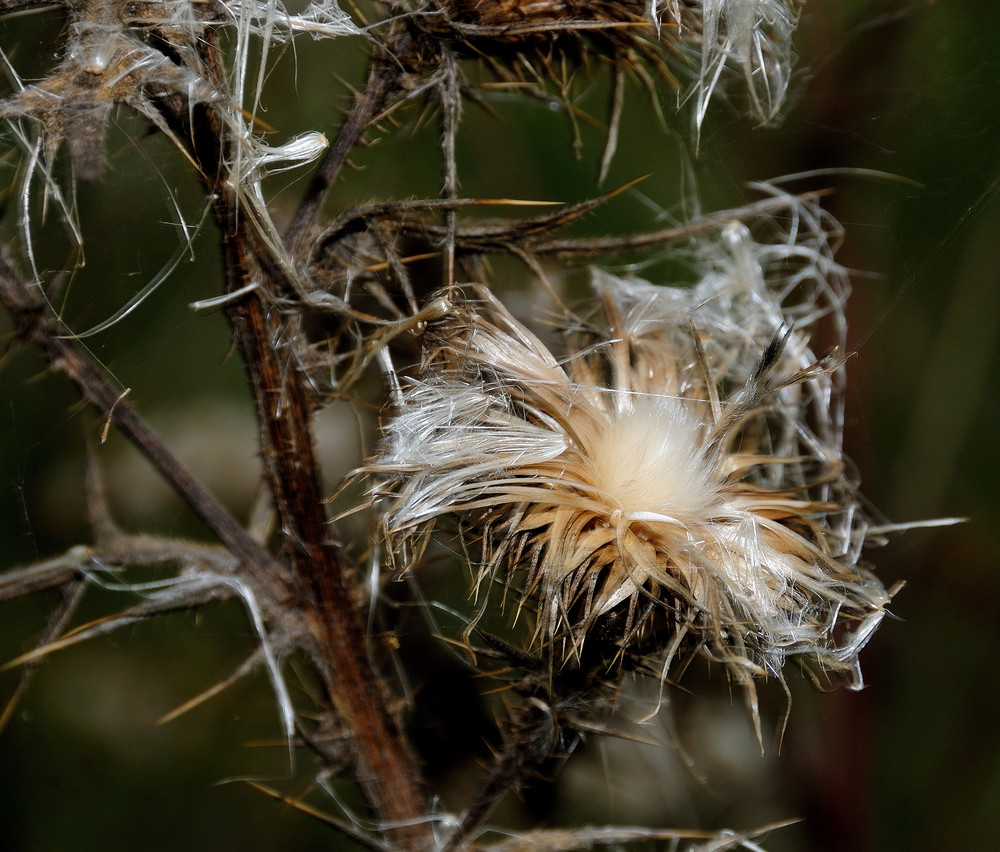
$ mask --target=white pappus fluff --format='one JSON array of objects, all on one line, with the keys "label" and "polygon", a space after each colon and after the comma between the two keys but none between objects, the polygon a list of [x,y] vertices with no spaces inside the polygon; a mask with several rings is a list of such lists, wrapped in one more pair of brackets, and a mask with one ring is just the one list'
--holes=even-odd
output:
[{"label": "white pappus fluff", "polygon": [[[797,25],[802,0],[699,0],[700,14],[693,18],[700,25],[701,59],[698,80],[694,90],[696,129],[701,127],[710,101],[727,66],[737,69],[745,79],[752,103],[752,112],[764,122],[774,118],[784,101],[795,57],[792,48],[792,36]],[[682,28],[692,20],[688,5],[677,0],[649,0],[649,15],[658,26],[666,19],[674,19]]]},{"label": "white pappus fluff", "polygon": [[833,224],[817,206],[788,197],[788,211],[763,242],[736,221],[701,250],[701,281],[693,288],[665,287],[595,272],[594,286],[601,308],[593,318],[567,323],[565,355],[557,357],[482,287],[471,302],[452,290],[450,311],[428,326],[419,375],[402,382],[381,452],[368,469],[377,476],[389,553],[398,568],[417,571],[426,538],[441,516],[457,515],[463,533],[482,548],[476,590],[489,599],[492,584],[513,585],[537,613],[534,641],[560,662],[578,654],[596,627],[618,612],[617,647],[627,647],[658,632],[668,660],[684,644],[721,663],[754,701],[753,678],[780,674],[788,656],[797,655],[816,675],[839,674],[855,689],[861,685],[857,656],[883,616],[890,597],[878,579],[857,562],[867,525],[841,453],[842,351],[821,357],[811,349],[814,326],[823,317],[835,336],[842,336],[846,278],[832,258]]}]

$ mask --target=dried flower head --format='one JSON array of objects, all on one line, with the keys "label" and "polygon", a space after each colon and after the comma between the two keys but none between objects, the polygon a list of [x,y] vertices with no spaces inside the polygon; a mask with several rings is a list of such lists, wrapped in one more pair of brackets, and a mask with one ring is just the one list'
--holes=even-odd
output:
[{"label": "dried flower head", "polygon": [[881,620],[889,596],[880,582],[857,562],[867,528],[841,454],[842,360],[835,354],[818,359],[810,344],[816,323],[823,317],[842,335],[846,279],[831,257],[831,223],[817,207],[789,199],[789,217],[777,239],[758,243],[744,225],[734,223],[701,252],[702,279],[692,290],[595,274],[600,316],[567,329],[568,353],[561,360],[483,288],[470,303],[449,291],[450,308],[427,329],[421,374],[402,383],[383,449],[373,466],[387,501],[383,524],[393,557],[401,569],[415,569],[429,531],[441,516],[456,515],[469,540],[481,541],[482,561],[475,585],[488,600],[493,581],[520,582],[520,595],[538,608],[534,640],[562,664],[576,656],[597,627],[617,613],[617,645],[626,648],[655,623],[670,625],[657,641],[669,661],[684,646],[722,663],[752,697],[754,676],[778,676],[789,655],[799,655],[820,672],[840,673],[859,688],[858,653]]},{"label": "dried flower head", "polygon": [[535,46],[543,57],[550,57],[554,47],[583,53],[583,38],[597,45],[599,49],[640,73],[638,60],[650,62],[671,81],[674,77],[657,53],[663,50],[680,54],[690,44],[701,52],[694,93],[696,126],[701,127],[709,102],[727,66],[741,72],[751,99],[750,112],[765,121],[774,117],[783,102],[794,61],[791,44],[802,0],[501,0],[446,0],[428,16],[427,27],[448,31],[470,43],[477,53],[488,54],[514,46]]}]

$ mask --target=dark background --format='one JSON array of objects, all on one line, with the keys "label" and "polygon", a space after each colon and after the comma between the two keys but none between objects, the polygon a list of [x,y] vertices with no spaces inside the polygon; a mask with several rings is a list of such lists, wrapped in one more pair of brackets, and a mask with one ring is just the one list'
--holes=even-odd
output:
[{"label": "dark background", "polygon": [[[911,850],[992,848],[1000,834],[1000,687],[993,655],[1000,644],[997,351],[1000,310],[1000,51],[1000,5],[993,0],[813,2],[806,6],[796,42],[800,60],[781,125],[757,128],[719,100],[709,112],[696,158],[684,106],[660,128],[639,85],[630,86],[618,153],[605,187],[645,174],[650,176],[583,224],[584,233],[649,229],[665,217],[735,205],[753,197],[745,182],[818,169],[831,171],[801,184],[836,188],[826,205],[847,231],[839,260],[855,271],[852,303],[848,446],[872,503],[895,522],[964,515],[962,526],[909,532],[869,555],[886,584],[908,583],[863,657],[867,690],[818,695],[794,683],[792,718],[780,754],[769,736],[766,757],[758,757],[738,697],[716,680],[710,694],[679,707],[681,732],[697,763],[695,772],[678,771],[672,749],[611,744],[581,751],[566,767],[555,799],[508,804],[512,821],[544,807],[547,818],[744,828],[798,815],[807,822],[773,834],[767,849]],[[254,645],[239,607],[225,606],[136,628],[51,657],[0,741],[0,847],[19,850],[320,848],[334,843],[331,833],[233,779],[282,777],[288,765],[267,683],[262,674],[165,727],[155,719],[229,672]],[[258,474],[251,409],[223,319],[186,307],[219,291],[216,236],[209,225],[195,241],[195,257],[119,325],[87,342],[182,457],[238,512],[247,511]],[[145,127],[122,110],[107,142],[109,166],[102,185],[80,188],[79,211],[87,237],[86,266],[73,276],[67,306],[75,327],[85,328],[115,311],[149,280],[178,247],[177,209],[196,222],[203,206],[196,184],[162,138],[129,144]],[[3,568],[54,555],[87,538],[81,493],[81,437],[91,418],[62,379],[41,376],[37,356],[22,352],[0,371],[0,558]],[[582,159],[574,160],[567,121],[541,104],[495,94],[496,118],[467,105],[458,153],[463,194],[575,201],[593,194],[602,135],[584,126]],[[315,127],[333,136],[336,109],[348,103],[341,77],[360,84],[361,45],[342,40],[285,51],[268,83],[261,115],[286,135]],[[411,115],[402,129],[362,153],[338,191],[337,205],[384,196],[435,195],[440,187],[435,122],[413,132]],[[125,527],[196,536],[204,533],[117,436],[101,451],[116,513]],[[26,79],[58,49],[57,19],[0,20],[0,44]],[[330,484],[362,456],[358,422],[347,405],[324,415],[320,426]],[[0,660],[26,651],[53,601],[38,599],[5,604],[0,612]],[[35,230],[41,268],[64,268],[77,259],[52,212]],[[515,312],[532,300],[529,277],[519,266],[495,263]],[[580,103],[603,119],[608,83],[600,73]],[[95,617],[123,606],[120,592],[91,595],[83,616]],[[640,274],[670,284],[676,266],[666,254]],[[275,201],[277,217],[303,185],[286,176]],[[12,693],[17,671],[0,672],[0,698]],[[463,784],[458,770],[438,779],[446,792]],[[8,200],[4,238],[12,238],[16,213]],[[13,155],[4,160],[3,180],[14,182]],[[783,699],[766,700],[773,727]]]}]

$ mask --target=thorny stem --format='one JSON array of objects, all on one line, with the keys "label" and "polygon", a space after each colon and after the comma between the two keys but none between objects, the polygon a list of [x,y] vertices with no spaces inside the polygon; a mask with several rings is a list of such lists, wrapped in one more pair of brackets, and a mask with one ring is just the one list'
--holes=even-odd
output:
[{"label": "thorny stem", "polygon": [[[565,209],[555,215],[497,226],[475,224],[458,227],[455,237],[457,251],[467,254],[521,252],[534,256],[545,256],[563,259],[606,257],[684,241],[721,230],[735,222],[743,222],[790,208],[795,203],[808,203],[829,194],[831,190],[822,189],[789,196],[782,195],[712,214],[684,224],[649,232],[619,236],[544,239],[549,232],[579,217],[621,190],[621,188]],[[399,230],[403,233],[439,239],[446,235],[446,227],[421,222],[413,224],[404,222]]]},{"label": "thorny stem", "polygon": [[[257,405],[265,468],[277,506],[287,556],[293,568],[296,602],[308,619],[320,651],[317,661],[326,689],[354,733],[360,781],[384,820],[401,826],[397,831],[405,849],[426,847],[428,827],[414,822],[424,815],[415,766],[402,741],[401,731],[387,709],[386,693],[369,659],[365,637],[351,595],[340,552],[330,540],[310,428],[311,414],[297,367],[291,361],[285,323],[278,310],[254,293],[228,310],[235,337],[246,364]],[[249,278],[246,253],[246,235],[239,224],[225,236],[229,292],[240,290]],[[221,196],[216,208],[226,204]]]},{"label": "thorny stem", "polygon": [[730,210],[720,211],[687,224],[635,235],[589,238],[570,238],[538,242],[529,248],[533,253],[562,259],[609,256],[623,252],[636,251],[689,239],[720,230],[732,222],[743,221],[791,207],[790,200],[801,203],[809,202],[830,194],[831,190],[822,189],[789,196],[778,196]]},{"label": "thorny stem", "polygon": [[[291,345],[296,329],[275,305],[284,288],[244,215],[238,215],[238,203],[223,168],[219,168],[212,186],[215,216],[222,230],[228,293],[240,293],[252,282],[260,288],[232,304],[227,313],[248,372],[257,409],[264,466],[280,520],[284,552],[290,564],[295,605],[304,614],[318,649],[314,659],[328,697],[352,731],[360,783],[398,849],[415,850],[430,848],[432,841],[416,767],[404,742],[400,728],[388,709],[387,691],[374,668],[359,615],[351,596],[350,573],[330,535],[310,426],[312,409]],[[205,53],[210,66],[219,71],[214,43],[206,39]],[[202,163],[220,162],[217,151],[205,150],[199,158]],[[218,145],[218,133],[200,134],[209,146]]]},{"label": "thorny stem", "polygon": [[400,86],[400,76],[396,65],[400,60],[390,45],[403,47],[404,34],[397,26],[390,31],[387,45],[372,60],[364,89],[359,92],[336,137],[309,184],[285,235],[285,246],[292,258],[300,258],[308,243],[315,220],[331,187],[338,177],[351,152],[363,138],[368,127],[382,112],[387,103]]},{"label": "thorny stem", "polygon": [[483,822],[500,799],[531,771],[536,769],[553,755],[558,739],[558,730],[547,706],[538,706],[534,709],[533,718],[525,721],[525,726],[501,752],[484,784],[465,808],[455,829],[444,846],[441,852],[455,852],[463,847],[464,842]]},{"label": "thorny stem", "polygon": [[444,846],[441,852],[457,852],[469,837],[487,817],[494,806],[505,793],[520,780],[527,762],[523,750],[506,748],[499,758],[486,782],[463,812],[456,827]]},{"label": "thorny stem", "polygon": [[345,232],[350,224],[361,223],[378,235],[380,222],[384,220],[400,235],[449,244],[453,239],[456,255],[465,257],[495,253],[512,255],[521,259],[544,281],[544,273],[536,259],[542,256],[569,259],[612,256],[685,241],[722,230],[736,222],[744,222],[794,208],[796,204],[809,203],[829,194],[831,190],[823,189],[792,195],[780,195],[692,220],[685,224],[642,233],[617,236],[549,239],[551,232],[576,220],[638,181],[634,180],[606,193],[560,209],[557,213],[529,219],[495,223],[456,223],[453,233],[448,223],[439,226],[416,217],[408,218],[405,214],[436,210],[452,211],[463,207],[501,202],[470,199],[436,199],[370,204],[346,211],[336,218],[319,240],[322,245],[335,242],[335,236]]}]

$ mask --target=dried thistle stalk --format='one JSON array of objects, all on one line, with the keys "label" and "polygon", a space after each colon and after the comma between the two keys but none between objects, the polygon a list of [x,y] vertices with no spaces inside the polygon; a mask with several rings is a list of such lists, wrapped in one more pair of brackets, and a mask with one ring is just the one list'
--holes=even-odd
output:
[{"label": "dried thistle stalk", "polygon": [[[702,258],[703,280],[693,292],[596,275],[597,314],[565,322],[566,343],[557,356],[481,287],[478,302],[464,302],[453,289],[426,313],[403,285],[411,317],[385,297],[401,328],[428,322],[423,373],[400,388],[386,449],[373,466],[390,500],[383,527],[397,565],[418,571],[420,548],[439,516],[455,513],[483,550],[475,587],[487,605],[493,583],[517,584],[525,610],[537,609],[534,644],[567,670],[615,627],[612,644],[624,657],[642,639],[658,645],[665,672],[683,642],[722,663],[751,698],[756,675],[781,675],[787,656],[798,655],[860,686],[856,655],[883,616],[888,593],[857,561],[866,526],[840,452],[842,364],[811,352],[811,333],[823,316],[842,332],[845,283],[828,246],[829,223],[813,205],[788,202],[789,237],[761,243],[736,221]],[[651,61],[669,77],[662,53],[701,42],[696,125],[728,64],[744,71],[758,115],[771,116],[782,99],[791,63],[789,40],[797,6],[793,0],[450,2],[391,5],[403,13],[372,38],[384,53],[325,161],[319,189],[284,237],[271,220],[261,182],[271,172],[313,161],[327,146],[319,131],[266,145],[254,119],[271,43],[303,31],[319,38],[362,33],[332,0],[312,3],[298,16],[271,2],[187,4],[176,0],[64,0],[70,19],[64,57],[43,82],[18,88],[0,107],[27,153],[20,194],[26,252],[37,284],[30,231],[33,172],[58,196],[51,163],[65,141],[77,179],[100,177],[105,121],[124,104],[171,138],[203,177],[225,239],[227,294],[202,303],[228,306],[261,412],[262,445],[281,523],[281,563],[226,519],[220,538],[245,561],[228,573],[266,567],[272,586],[208,572],[168,581],[151,605],[122,613],[119,622],[239,594],[253,613],[262,651],[238,669],[240,677],[265,657],[282,696],[280,659],[305,649],[323,678],[327,717],[318,729],[343,730],[357,777],[382,825],[375,832],[399,848],[428,848],[436,814],[427,802],[380,674],[370,661],[355,601],[354,571],[328,533],[309,421],[323,394],[309,392],[302,317],[311,307],[302,261],[315,255],[313,222],[331,182],[372,123],[409,99],[437,100],[444,117],[446,280],[453,281],[455,252],[558,255],[582,250],[578,244],[531,241],[549,228],[538,222],[481,231],[459,225],[454,146],[462,99],[471,93],[460,62],[475,52],[501,64],[533,52],[544,61],[524,73],[550,72],[567,41],[582,64],[589,49],[614,61],[613,105],[602,175],[614,151],[625,73]],[[542,698],[521,690],[554,731],[588,731],[590,705],[574,720],[551,688]],[[533,754],[513,757],[499,795],[556,752],[558,737],[530,732]],[[406,273],[388,243],[408,230],[401,204],[387,210],[378,250],[401,283]],[[459,848],[486,817],[485,805],[451,835],[448,848]],[[217,48],[221,28],[233,30],[231,57]],[[571,842],[565,835],[534,838],[546,849]],[[286,733],[291,740],[294,706],[282,697]],[[62,338],[62,326],[36,336],[42,344]],[[110,425],[118,400],[101,405]],[[354,322],[346,298],[334,308]],[[331,771],[345,758],[323,753]],[[326,399],[345,388],[331,378]],[[586,252],[613,251],[591,240]],[[489,781],[480,801],[494,802]]]}]

